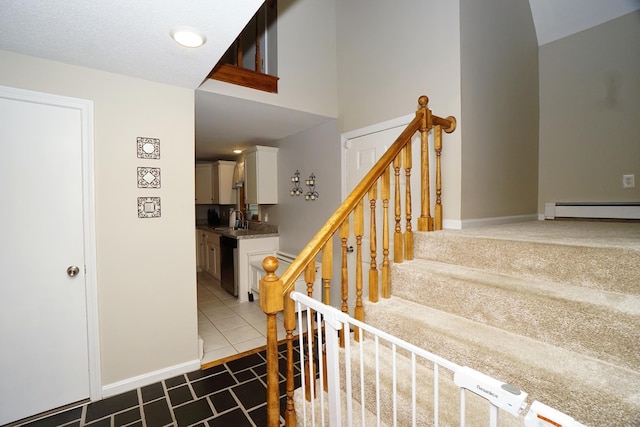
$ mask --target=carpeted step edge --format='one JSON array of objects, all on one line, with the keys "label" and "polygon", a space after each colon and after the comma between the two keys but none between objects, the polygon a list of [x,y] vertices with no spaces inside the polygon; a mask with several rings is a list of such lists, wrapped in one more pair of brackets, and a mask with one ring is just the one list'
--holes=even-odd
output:
[{"label": "carpeted step edge", "polygon": [[533,340],[407,301],[394,297],[377,303],[365,303],[366,322],[458,364],[467,366],[514,385],[529,393],[531,401],[537,399],[562,411],[590,426],[633,425],[640,413],[640,393],[637,386],[640,382],[640,373]]},{"label": "carpeted step edge", "polygon": [[528,278],[544,280],[609,291],[640,295],[640,251],[633,248],[603,247],[516,240],[464,235],[453,231],[445,231],[414,233],[414,259],[424,259],[476,268]]},{"label": "carpeted step edge", "polygon": [[414,260],[392,265],[392,279],[394,296],[473,320],[487,325],[507,329],[512,332],[635,370],[640,370],[640,354],[635,348],[640,339],[640,296],[585,289],[581,287],[520,278],[462,266],[456,266],[428,260]]}]

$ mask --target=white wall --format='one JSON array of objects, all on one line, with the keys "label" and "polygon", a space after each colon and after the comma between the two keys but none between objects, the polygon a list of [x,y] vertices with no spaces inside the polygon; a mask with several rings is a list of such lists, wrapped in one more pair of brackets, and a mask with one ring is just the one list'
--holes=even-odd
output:
[{"label": "white wall", "polygon": [[515,0],[508,2],[497,0],[462,0],[461,5],[461,41],[462,117],[458,131],[462,134],[462,220],[535,215],[537,210],[538,134],[538,48],[535,30],[528,0]]},{"label": "white wall", "polygon": [[[194,183],[193,170],[194,148],[194,91],[133,78],[0,51],[0,85],[92,100],[94,104],[95,128],[95,176],[97,263],[102,381],[105,386],[177,365],[197,361],[197,326],[194,221]],[[137,189],[136,170],[138,166],[161,167],[161,189],[155,191]],[[162,217],[154,219],[138,219],[137,214],[137,196],[161,196]],[[154,161],[137,159],[136,138],[140,136],[160,138],[161,159]]]},{"label": "white wall", "polygon": [[[278,184],[279,204],[269,208],[269,221],[277,224],[280,238],[280,250],[296,254],[304,247],[339,205],[341,201],[340,152],[340,136],[337,131],[336,121],[334,120],[280,141],[278,156]],[[306,194],[308,190],[304,182],[311,173],[315,174],[317,182],[316,189],[321,197],[315,201],[306,201],[303,196],[290,196],[290,190],[294,187],[291,178],[296,170],[300,170],[301,187]]]},{"label": "white wall", "polygon": [[[544,203],[553,201],[620,202],[640,200],[640,50],[640,10],[601,25],[540,47],[540,151],[538,212],[544,212]],[[636,188],[622,188],[622,174],[636,174]]]},{"label": "white wall", "polygon": [[204,82],[199,89],[221,94],[335,118],[338,114],[337,105],[336,20],[335,0],[278,0],[278,79],[278,94],[268,93],[210,79]]},{"label": "white wall", "polygon": [[[460,40],[459,1],[405,0],[389,2],[363,0],[337,1],[337,20],[338,90],[340,131],[344,132],[412,114],[418,106],[417,101],[420,95],[427,95],[430,100],[429,105],[434,114],[444,117],[452,115],[459,119],[461,115],[460,68]],[[461,133],[457,131],[450,135],[446,135],[442,158],[443,170],[443,197],[444,215],[447,220],[460,218],[460,183]]]}]

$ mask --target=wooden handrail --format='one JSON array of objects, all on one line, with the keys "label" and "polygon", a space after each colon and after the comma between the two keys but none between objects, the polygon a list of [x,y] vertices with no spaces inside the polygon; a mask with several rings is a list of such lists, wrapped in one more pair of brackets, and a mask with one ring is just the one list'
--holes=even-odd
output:
[{"label": "wooden handrail", "polygon": [[[313,296],[313,285],[315,281],[315,259],[322,250],[322,278],[324,303],[329,303],[333,251],[332,238],[338,230],[341,243],[341,311],[348,312],[348,297],[347,240],[349,236],[349,218],[353,212],[354,234],[356,238],[356,262],[355,281],[356,287],[355,318],[364,322],[363,291],[363,254],[362,239],[364,232],[364,198],[369,199],[371,214],[370,267],[369,278],[375,288],[369,288],[369,299],[375,302],[378,298],[378,277],[376,265],[375,220],[376,199],[379,185],[383,211],[382,228],[382,252],[380,297],[387,298],[391,297],[389,251],[389,207],[391,184],[391,169],[393,168],[395,192],[393,211],[394,219],[394,262],[413,259],[411,170],[412,166],[411,139],[418,130],[421,134],[421,214],[417,221],[419,231],[428,231],[442,228],[440,158],[442,147],[442,132],[451,133],[456,129],[456,120],[452,117],[443,118],[433,115],[427,107],[428,97],[422,96],[418,99],[419,107],[414,118],[293,261],[278,279],[273,273],[277,268],[277,261],[266,257],[263,265],[267,274],[260,284],[260,303],[268,319],[267,348],[267,359],[277,359],[277,332],[274,332],[276,311],[284,309],[284,327],[286,332],[287,352],[286,368],[287,372],[285,421],[287,426],[296,425],[296,415],[293,400],[294,389],[293,334],[295,323],[293,302],[289,297],[298,279],[304,271],[308,295]],[[267,393],[267,422],[270,427],[279,426],[279,384],[277,376],[278,361],[268,360]],[[427,133],[435,127],[434,141],[436,153],[436,216],[435,223],[429,212],[429,171]],[[311,399],[311,389],[315,390],[316,364],[313,357],[307,357],[304,364],[305,383],[309,389],[304,392],[307,399]],[[405,214],[406,224],[404,237],[401,228],[400,170],[404,166],[406,185],[405,193]],[[313,344],[314,338],[314,325],[312,319],[310,331],[305,332],[306,340]],[[340,340],[342,346],[347,338],[341,333]]]},{"label": "wooden handrail", "polygon": [[[369,191],[377,180],[400,153],[407,142],[421,127],[423,116],[427,114],[426,106],[428,101],[426,95],[419,98],[420,109],[416,112],[416,116],[407,126],[391,146],[375,164],[340,206],[310,241],[281,276],[285,292],[294,286],[296,280],[301,275],[307,264],[313,261],[322,248],[348,217],[360,201]],[[443,118],[432,116],[433,123],[443,126],[443,130],[448,133],[453,132],[457,124],[453,117]]]}]

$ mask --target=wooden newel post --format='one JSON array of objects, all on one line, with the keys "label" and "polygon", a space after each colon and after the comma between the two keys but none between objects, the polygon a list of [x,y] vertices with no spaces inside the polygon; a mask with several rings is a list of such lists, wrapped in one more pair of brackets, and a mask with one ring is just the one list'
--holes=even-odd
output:
[{"label": "wooden newel post", "polygon": [[278,267],[278,262],[275,257],[269,256],[264,259],[262,265],[267,274],[260,281],[259,289],[260,301],[260,306],[267,316],[267,344],[266,348],[267,358],[267,423],[268,427],[276,427],[280,425],[279,382],[278,348],[277,325],[277,313],[283,311],[284,307],[283,290],[283,283],[275,273]]}]

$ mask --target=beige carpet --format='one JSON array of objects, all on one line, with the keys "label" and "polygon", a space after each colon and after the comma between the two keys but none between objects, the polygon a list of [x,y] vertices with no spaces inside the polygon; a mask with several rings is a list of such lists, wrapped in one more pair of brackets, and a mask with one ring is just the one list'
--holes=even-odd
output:
[{"label": "beige carpet", "polygon": [[[464,230],[415,233],[413,261],[392,265],[392,298],[375,303],[365,302],[365,322],[463,366],[468,366],[516,386],[529,393],[528,404],[536,399],[570,415],[587,426],[640,426],[640,222],[573,221],[562,220],[529,222]],[[364,385],[367,412],[375,412],[375,362],[372,351],[365,351],[362,363],[365,371],[359,372],[360,358],[352,359],[354,400],[359,403],[361,378]],[[433,367],[426,362],[418,367],[418,425],[433,425]],[[459,425],[459,394],[449,375],[440,373],[440,425]],[[397,409],[397,425],[410,425],[409,361],[400,356],[397,361],[400,394]],[[380,385],[382,421],[393,425],[393,412],[390,362],[382,362]],[[482,399],[472,398],[468,401],[467,426],[486,425],[487,410]],[[500,426],[522,425],[522,416],[515,418],[501,411]],[[389,361],[389,349],[381,356]]]},{"label": "beige carpet", "polygon": [[461,365],[466,365],[517,386],[529,393],[529,402],[537,399],[566,413],[588,426],[640,426],[640,223],[624,223],[581,221],[539,221],[467,230],[417,233],[415,237],[415,261],[394,265],[392,271],[392,298],[377,304],[367,303],[365,309],[366,322]]}]

